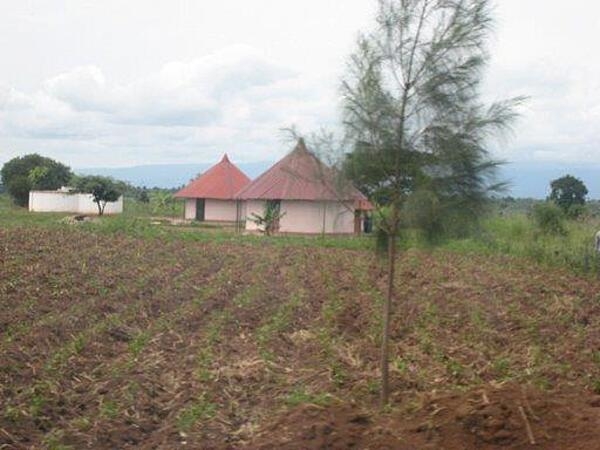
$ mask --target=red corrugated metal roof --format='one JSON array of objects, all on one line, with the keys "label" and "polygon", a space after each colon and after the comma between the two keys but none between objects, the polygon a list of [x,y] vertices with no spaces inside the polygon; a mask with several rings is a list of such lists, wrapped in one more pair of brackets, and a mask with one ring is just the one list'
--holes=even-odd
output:
[{"label": "red corrugated metal roof", "polygon": [[243,200],[259,199],[284,200],[310,200],[355,201],[355,204],[363,209],[373,209],[365,196],[354,187],[350,185],[340,187],[333,170],[325,165],[313,154],[307,149],[303,139],[300,139],[294,150],[239,192],[236,197]]},{"label": "red corrugated metal roof", "polygon": [[174,195],[178,198],[197,198],[220,199],[226,200],[235,198],[235,194],[249,184],[251,180],[238,168],[232,163],[231,163],[226,153],[220,162],[207,170]]}]

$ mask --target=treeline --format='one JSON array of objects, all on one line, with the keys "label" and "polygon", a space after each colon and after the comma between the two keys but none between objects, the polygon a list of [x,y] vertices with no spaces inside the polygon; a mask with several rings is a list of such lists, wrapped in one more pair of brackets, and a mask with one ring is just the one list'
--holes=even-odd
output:
[{"label": "treeline", "polygon": [[44,156],[35,153],[14,158],[4,164],[0,172],[0,193],[8,193],[16,205],[27,207],[29,200],[29,191],[34,190],[57,190],[64,186],[72,188],[76,191],[89,192],[98,197],[98,201],[114,201],[121,195],[145,203],[149,203],[152,197],[171,195],[180,188],[165,189],[156,187],[148,188],[135,186],[127,182],[109,177],[94,175],[76,175],[69,166]]}]

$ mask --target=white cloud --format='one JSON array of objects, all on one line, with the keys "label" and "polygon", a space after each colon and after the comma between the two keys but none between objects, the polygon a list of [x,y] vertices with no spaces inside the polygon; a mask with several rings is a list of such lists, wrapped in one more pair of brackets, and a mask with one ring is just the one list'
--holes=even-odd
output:
[{"label": "white cloud", "polygon": [[[211,160],[223,151],[237,151],[245,161],[272,159],[278,128],[294,123],[311,128],[333,116],[335,107],[322,80],[316,80],[272,62],[256,50],[246,46],[234,46],[196,60],[170,62],[156,72],[124,84],[114,83],[96,66],[78,67],[44,81],[38,91],[28,93],[7,87],[0,87],[0,144],[8,142],[21,147],[30,146],[36,151],[41,147],[56,149],[55,145],[48,145],[48,140],[59,140],[66,148],[82,148],[81,153],[75,156],[71,153],[69,163],[76,165],[119,165],[148,162],[181,162]],[[175,155],[189,155],[188,161],[174,160]]]},{"label": "white cloud", "polygon": [[523,95],[529,97],[520,111],[521,116],[515,129],[515,137],[506,148],[499,151],[501,156],[510,160],[519,161],[534,160],[538,161],[591,162],[600,162],[600,154],[597,145],[600,141],[600,130],[597,126],[600,115],[600,80],[595,69],[577,65],[565,65],[558,62],[545,61],[541,62],[534,60],[517,69],[495,65],[495,71],[489,74],[486,84],[487,98],[505,98]]},{"label": "white cloud", "polygon": [[[279,140],[278,128],[294,124],[306,131],[338,122],[338,83],[348,53],[352,50],[357,32],[371,26],[376,0],[306,0],[302,2],[220,0],[216,2],[181,0],[79,1],[5,0],[0,2],[0,51],[3,69],[0,75],[0,164],[14,156],[35,150],[75,166],[112,165],[169,162],[213,162],[225,150],[238,160],[276,159],[289,148]],[[512,140],[495,151],[499,157],[510,160],[600,162],[600,64],[597,35],[600,4],[586,0],[571,0],[568,6],[558,1],[495,0],[497,24],[490,48],[492,57],[485,93],[491,99],[530,95]]]}]

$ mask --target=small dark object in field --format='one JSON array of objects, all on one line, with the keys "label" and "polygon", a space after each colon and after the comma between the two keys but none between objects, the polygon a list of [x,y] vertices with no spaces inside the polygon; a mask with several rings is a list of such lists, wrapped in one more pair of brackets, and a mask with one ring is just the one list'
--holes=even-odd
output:
[{"label": "small dark object in field", "polygon": [[358,415],[351,419],[350,418],[350,422],[353,423],[366,425],[366,424],[370,423],[370,420],[369,416],[365,415]]},{"label": "small dark object in field", "polygon": [[122,327],[116,327],[111,329],[108,332],[110,336],[114,339],[118,341],[124,342],[128,342],[132,340],[130,332],[125,329]]}]

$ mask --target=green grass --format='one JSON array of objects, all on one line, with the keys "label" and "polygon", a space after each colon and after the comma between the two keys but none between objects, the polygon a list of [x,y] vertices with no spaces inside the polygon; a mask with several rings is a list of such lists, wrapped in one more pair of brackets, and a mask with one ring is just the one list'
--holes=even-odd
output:
[{"label": "green grass", "polygon": [[[229,243],[238,245],[286,247],[290,246],[334,248],[373,251],[375,239],[371,236],[307,236],[285,235],[268,237],[235,233],[232,228],[207,227],[200,224],[177,226],[153,223],[153,217],[183,217],[183,203],[179,201],[160,206],[152,202],[145,204],[126,197],[123,215],[103,217],[98,221],[66,226],[61,220],[71,214],[59,213],[29,213],[27,209],[14,206],[7,195],[3,193],[0,197],[0,227],[24,227],[39,226],[52,228],[56,227],[75,226],[100,234],[121,233],[145,239],[181,240],[199,242]],[[518,213],[501,215],[496,213],[483,220],[478,232],[467,238],[445,240],[435,248],[460,253],[501,254],[530,259],[536,262],[554,267],[565,267],[579,273],[600,273],[600,257],[593,249],[593,236],[600,227],[600,219],[592,217],[582,221],[566,221],[567,235],[549,235],[541,232],[526,213]],[[420,239],[416,232],[408,231],[403,233],[399,243],[401,250],[412,248],[431,249],[430,245]]]},{"label": "green grass", "polygon": [[447,240],[440,248],[456,252],[487,254],[503,254],[518,257],[527,258],[539,263],[554,267],[565,267],[579,273],[600,273],[600,257],[594,250],[594,234],[600,227],[600,222],[596,219],[590,219],[583,221],[566,221],[566,235],[550,235],[542,233],[535,225],[530,217],[522,214],[508,216],[494,216],[487,219],[483,222],[481,230],[476,236],[465,239]]},{"label": "green grass", "polygon": [[67,215],[63,213],[36,213],[38,214],[29,213],[28,209],[14,205],[7,194],[0,194],[0,227],[26,227],[35,226],[56,227],[61,226],[60,220]]},{"label": "green grass", "polygon": [[332,397],[329,393],[310,393],[303,387],[297,387],[291,392],[286,396],[285,401],[286,404],[291,407],[297,406],[303,404],[313,404],[321,406],[326,406],[331,403]]},{"label": "green grass", "polygon": [[123,212],[124,215],[132,217],[169,217],[182,218],[184,213],[184,200],[174,199],[166,202],[160,201],[161,195],[156,193],[149,193],[150,203],[142,203],[131,197],[124,197]]},{"label": "green grass", "polygon": [[154,216],[167,217],[182,217],[183,211],[171,214],[172,210],[161,210],[153,215],[152,204],[143,204],[131,199],[125,199],[123,215],[105,216],[96,221],[72,225],[66,224],[61,220],[73,214],[65,213],[31,213],[25,208],[21,208],[13,205],[8,196],[4,193],[0,198],[0,227],[25,227],[38,226],[50,228],[55,228],[71,226],[76,227],[100,234],[109,234],[120,233],[145,239],[155,239],[182,240],[196,242],[203,242],[232,243],[242,245],[260,246],[267,245],[280,246],[320,247],[364,250],[373,248],[372,239],[367,236],[303,236],[285,235],[268,237],[252,235],[248,236],[236,233],[232,228],[219,228],[212,225],[195,224],[183,226],[157,225],[152,223]]},{"label": "green grass", "polygon": [[210,419],[216,414],[216,405],[206,399],[204,395],[201,395],[198,400],[181,411],[178,417],[177,426],[180,431],[186,432],[193,428],[195,424],[201,421]]}]

